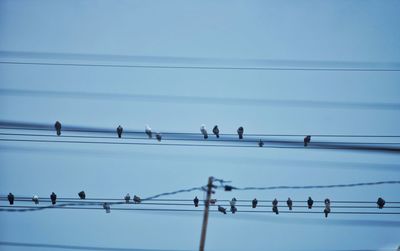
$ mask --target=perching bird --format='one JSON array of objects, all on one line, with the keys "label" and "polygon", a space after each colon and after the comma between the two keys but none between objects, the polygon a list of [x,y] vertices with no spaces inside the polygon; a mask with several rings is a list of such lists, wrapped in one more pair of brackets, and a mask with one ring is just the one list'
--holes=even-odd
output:
[{"label": "perching bird", "polygon": [[225,191],[232,191],[233,187],[229,185],[225,185],[224,188]]},{"label": "perching bird", "polygon": [[205,126],[204,123],[202,126],[201,124],[200,130],[204,137],[204,139],[207,139],[208,138],[208,134]]},{"label": "perching bird", "polygon": [[214,205],[217,201],[216,199],[210,199],[210,204]]},{"label": "perching bird", "polygon": [[276,198],[272,201],[273,208],[272,206],[272,211],[277,214],[279,214],[278,208],[277,204],[278,206],[278,202]]},{"label": "perching bird", "polygon": [[32,200],[35,204],[39,204],[39,197],[36,195],[35,194],[32,198]]},{"label": "perching bird", "polygon": [[197,206],[198,208],[199,203],[199,199],[196,197],[198,196],[196,196],[193,201],[196,208]]},{"label": "perching bird", "polygon": [[57,204],[56,203],[57,196],[53,191],[50,196],[50,197],[52,204],[53,205]]},{"label": "perching bird", "polygon": [[258,201],[257,200],[255,197],[252,201],[252,208],[256,208],[257,206]]},{"label": "perching bird", "polygon": [[79,192],[78,194],[80,198],[81,199],[85,199],[86,197],[85,192],[83,191]]},{"label": "perching bird", "polygon": [[54,126],[56,130],[58,136],[62,135],[61,134],[61,123],[58,121],[56,121]]},{"label": "perching bird", "polygon": [[236,200],[237,202],[236,198],[232,198],[232,200],[230,202],[230,206],[235,206],[236,204]]},{"label": "perching bird", "polygon": [[233,213],[231,214],[235,214],[237,212],[237,208],[235,206],[231,206],[230,209],[230,211]]},{"label": "perching bird", "polygon": [[215,125],[213,129],[213,133],[215,134],[218,139],[219,137],[219,130],[218,125]]},{"label": "perching bird", "polygon": [[311,136],[309,135],[305,137],[304,140],[304,146],[307,147],[311,140]]},{"label": "perching bird", "polygon": [[11,193],[9,193],[7,197],[10,205],[13,205],[14,203],[14,195]]},{"label": "perching bird", "polygon": [[106,211],[106,213],[110,213],[110,211],[111,209],[109,204],[107,203],[103,203],[103,207]]},{"label": "perching bird", "polygon": [[326,198],[328,199],[325,199],[324,204],[325,202],[325,210],[324,208],[325,217],[327,218],[329,213],[331,212],[330,203],[330,199]]},{"label": "perching bird", "polygon": [[377,201],[377,205],[379,209],[382,209],[383,208],[385,204],[385,200],[383,198],[379,197]]},{"label": "perching bird", "polygon": [[126,203],[130,203],[129,202],[131,198],[129,193],[128,192],[124,198]]},{"label": "perching bird", "polygon": [[313,203],[314,202],[310,196],[307,201],[308,207],[308,209],[312,209]]},{"label": "perching bird", "polygon": [[292,211],[293,202],[289,197],[287,201],[287,205],[290,211],[291,209]]},{"label": "perching bird", "polygon": [[218,205],[218,211],[224,213],[222,214],[226,214],[226,208],[223,207]]},{"label": "perching bird", "polygon": [[118,135],[118,138],[121,138],[122,137],[123,129],[121,125],[119,125],[116,130]]},{"label": "perching bird", "polygon": [[161,133],[156,133],[156,138],[160,143],[162,138],[162,137]]},{"label": "perching bird", "polygon": [[239,134],[239,139],[243,139],[244,128],[241,126],[237,129],[238,136]]},{"label": "perching bird", "polygon": [[141,198],[138,196],[134,195],[133,201],[136,203],[140,203],[141,202]]},{"label": "perching bird", "polygon": [[264,146],[264,142],[260,139],[258,143],[259,147],[263,147]]},{"label": "perching bird", "polygon": [[150,125],[146,125],[145,128],[145,132],[149,138],[152,138],[152,131],[150,127],[148,126]]}]

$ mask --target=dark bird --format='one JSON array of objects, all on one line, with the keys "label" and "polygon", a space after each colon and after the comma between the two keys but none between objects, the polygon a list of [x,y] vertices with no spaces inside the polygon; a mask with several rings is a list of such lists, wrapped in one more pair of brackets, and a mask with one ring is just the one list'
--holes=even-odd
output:
[{"label": "dark bird", "polygon": [[122,137],[123,129],[121,125],[120,124],[117,128],[117,131],[116,129],[118,136],[118,138],[121,138]]},{"label": "dark bird", "polygon": [[377,201],[377,205],[379,209],[382,209],[383,208],[385,204],[385,200],[383,198],[379,197]]},{"label": "dark bird", "polygon": [[53,191],[50,196],[50,198],[53,206],[54,205],[56,204],[57,196]]},{"label": "dark bird", "polygon": [[11,193],[9,193],[7,197],[10,205],[13,205],[14,203],[14,199],[15,199],[13,194]]},{"label": "dark bird", "polygon": [[278,207],[278,202],[276,198],[272,201],[273,208],[272,206],[272,210],[275,214],[279,214]]},{"label": "dark bird", "polygon": [[239,134],[239,139],[243,139],[244,128],[241,126],[237,129],[238,136]]},{"label": "dark bird", "polygon": [[326,198],[328,199],[325,199],[324,204],[325,202],[325,206],[324,213],[326,218],[327,218],[329,213],[331,212],[330,203],[330,199]]},{"label": "dark bird", "polygon": [[160,143],[162,138],[162,137],[161,133],[156,133],[156,138]]},{"label": "dark bird", "polygon": [[311,140],[311,136],[309,135],[305,137],[304,140],[304,147],[307,147]]},{"label": "dark bird", "polygon": [[56,130],[57,134],[57,136],[60,136],[61,134],[61,123],[58,121],[56,121],[54,126]]},{"label": "dark bird", "polygon": [[124,198],[126,203],[130,203],[129,202],[131,198],[129,193],[127,193]]},{"label": "dark bird", "polygon": [[219,137],[219,132],[220,132],[218,127],[216,124],[213,129],[213,133],[215,134],[218,139]]},{"label": "dark bird", "polygon": [[256,208],[258,203],[257,199],[255,197],[252,201],[252,208]]},{"label": "dark bird", "polygon": [[263,147],[264,146],[264,142],[260,139],[258,143],[259,147]]},{"label": "dark bird", "polygon": [[141,198],[138,196],[134,195],[133,201],[136,203],[141,203]]},{"label": "dark bird", "polygon": [[204,137],[204,139],[207,139],[208,138],[208,134],[205,126],[204,123],[202,126],[201,124],[200,130]]},{"label": "dark bird", "polygon": [[198,208],[199,203],[199,199],[196,197],[198,196],[196,196],[193,201],[196,208],[197,206]]},{"label": "dark bird", "polygon": [[103,203],[103,207],[106,211],[106,213],[110,213],[111,208],[110,207],[109,203]]},{"label": "dark bird", "polygon": [[307,201],[308,207],[308,209],[312,209],[313,203],[314,202],[310,196]]},{"label": "dark bird", "polygon": [[86,197],[85,192],[83,191],[79,192],[78,194],[80,198],[81,199],[85,199]]},{"label": "dark bird", "polygon": [[293,202],[289,197],[287,201],[287,205],[290,211],[291,209],[292,211]]},{"label": "dark bird", "polygon": [[226,208],[223,207],[218,205],[218,211],[224,213],[222,214],[226,214]]},{"label": "dark bird", "polygon": [[150,125],[146,125],[145,128],[145,132],[149,138],[152,138],[152,131],[150,127],[148,126]]}]

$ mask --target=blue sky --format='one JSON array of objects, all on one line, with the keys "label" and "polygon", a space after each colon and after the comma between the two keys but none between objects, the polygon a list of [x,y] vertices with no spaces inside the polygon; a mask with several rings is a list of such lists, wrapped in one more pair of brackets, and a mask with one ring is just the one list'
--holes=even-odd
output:
[{"label": "blue sky", "polygon": [[[0,60],[11,60],[88,63],[238,66],[345,67],[400,68],[400,2],[396,1],[90,1],[4,1],[0,2]],[[239,99],[248,99],[361,103],[398,103],[400,97],[399,72],[389,72],[204,70],[41,66],[0,64],[0,119],[52,124],[59,119],[63,124],[113,128],[120,124],[127,129],[142,130],[146,124],[159,131],[198,132],[202,123],[210,129],[217,123],[223,133],[234,133],[239,125],[249,133],[347,134],[375,134],[400,135],[399,110],[349,106],[345,108],[332,105],[308,106],[268,104],[256,105]],[[0,143],[0,193],[47,196],[53,191],[64,197],[74,197],[82,188],[92,197],[121,197],[128,192],[146,196],[182,188],[204,185],[210,175],[232,181],[237,186],[299,185],[346,183],[383,180],[400,180],[399,155],[335,151],[229,148],[196,148],[145,146],[123,146],[10,143]],[[80,211],[49,210],[29,213],[0,213],[0,241],[5,241],[151,249],[196,250],[199,244],[202,215],[197,213],[167,213]],[[391,248],[399,244],[400,222],[397,216],[359,216],[333,215],[326,219],[321,215],[210,215],[206,246],[208,250],[350,250]],[[376,200],[380,195],[389,201],[399,201],[398,185],[346,189],[216,193],[218,199],[286,198],[305,199],[310,195],[315,199],[358,200]],[[110,97],[91,99],[71,96],[11,95],[5,90],[17,90],[108,93]],[[178,98],[162,99],[160,95],[168,97],[202,97],[203,102],[185,102]],[[144,99],[120,99],[112,94],[145,95]],[[1,251],[30,250],[26,248],[0,246]],[[188,193],[178,197],[191,198],[202,193]],[[219,98],[220,103],[207,102],[207,98]],[[237,103],[225,101],[233,98]]]}]

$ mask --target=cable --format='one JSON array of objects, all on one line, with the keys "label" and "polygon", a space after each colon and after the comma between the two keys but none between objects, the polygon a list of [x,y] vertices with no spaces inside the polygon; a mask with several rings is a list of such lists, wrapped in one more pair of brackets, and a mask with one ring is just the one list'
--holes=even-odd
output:
[{"label": "cable", "polygon": [[[308,133],[300,134],[257,134],[245,133],[245,137],[303,137],[307,135],[311,135],[312,137],[347,138],[400,138],[400,135],[360,135],[338,134],[312,134]],[[21,130],[29,130],[50,131],[54,132],[55,130],[53,124],[44,124],[28,122],[2,121],[0,119],[0,129]],[[79,132],[104,133],[116,134],[116,128],[110,129],[111,128],[88,127],[79,126],[63,125],[62,131]],[[201,136],[200,132],[196,133],[190,132],[162,132],[162,135],[182,135],[202,137]],[[123,135],[133,134],[144,135],[144,130],[130,130],[124,129]],[[221,136],[236,136],[237,138],[237,133],[220,133]]]},{"label": "cable", "polygon": [[23,65],[57,66],[80,67],[99,67],[122,68],[133,68],[156,69],[180,69],[203,70],[231,70],[272,71],[335,71],[356,72],[396,72],[400,71],[400,69],[382,68],[331,68],[323,67],[319,68],[309,67],[310,68],[304,67],[250,67],[209,66],[190,66],[178,65],[174,66],[170,65],[151,65],[129,64],[103,64],[99,63],[95,64],[81,63],[62,63],[38,62],[16,61],[0,61],[0,64]]},{"label": "cable", "polygon": [[[7,139],[1,138],[0,141],[9,142],[20,142],[43,143],[56,143],[79,144],[93,144],[116,145],[144,145],[169,146],[192,147],[208,147],[231,148],[261,148],[256,145],[247,145],[239,144],[241,145],[217,144],[200,144],[178,143],[156,143],[134,142],[118,142],[96,141],[61,140],[45,140],[23,139]],[[400,148],[393,147],[365,146],[351,146],[346,145],[342,146],[309,146],[306,148],[311,149],[338,150],[366,151],[384,152],[391,153],[396,153],[400,152]],[[265,144],[262,148],[275,149],[305,149],[305,147],[297,146],[265,146]]]},{"label": "cable", "polygon": [[[157,249],[144,249],[128,248],[124,248],[102,247],[86,246],[70,245],[53,244],[35,243],[28,243],[14,242],[0,241],[0,246],[24,247],[33,248],[42,248],[61,249],[80,250],[84,250],[105,251],[171,251],[173,250]],[[185,251],[183,250],[177,250],[180,251]]]},{"label": "cable", "polygon": [[[186,137],[188,138],[174,137],[164,137],[163,141],[167,140],[172,141],[190,141],[213,142],[230,142],[253,143],[258,143],[260,139],[238,139],[233,137],[224,139],[222,138],[209,138],[205,140],[197,134],[198,137],[194,138]],[[323,144],[327,144],[362,145],[399,145],[400,142],[333,142],[321,141],[317,141],[312,143]],[[22,133],[1,133],[0,131],[0,135],[7,136],[15,136],[38,137],[44,137],[61,138],[54,134],[44,134]],[[117,139],[117,136],[98,136],[76,135],[62,135],[62,138],[72,138],[95,139]],[[297,141],[281,140],[273,140],[269,139],[264,143],[275,143],[280,144],[287,143],[299,145],[304,143]],[[122,140],[148,140],[148,137],[143,136],[141,137],[134,137],[124,136]]]},{"label": "cable", "polygon": [[[376,204],[376,201],[369,201],[347,200],[331,200],[331,203],[336,204]],[[84,202],[85,201],[93,201],[104,202],[110,201],[125,202],[124,198],[85,198]],[[160,199],[154,198],[156,199],[150,199],[150,201],[163,202],[193,202],[193,198],[191,199]],[[72,201],[72,202],[77,201],[84,201],[80,198],[62,197],[57,197],[57,201],[61,200]],[[15,200],[26,201],[31,201],[33,197],[25,196],[15,196]],[[251,203],[253,199],[237,199],[237,202],[247,202]],[[293,203],[307,203],[307,200],[292,200]],[[388,201],[385,203],[392,204],[400,204],[400,201]],[[259,199],[258,202],[263,202],[270,203],[274,200],[265,200]],[[0,200],[7,201],[7,195],[2,195],[4,196],[0,196]],[[46,201],[50,201],[50,199],[46,197],[40,197],[39,195],[40,200]],[[222,199],[218,199],[217,202],[228,202],[231,200]],[[314,203],[324,203],[324,200],[314,200]],[[286,203],[286,200],[279,200],[277,202]],[[144,199],[141,201],[145,201]]]},{"label": "cable", "polygon": [[[47,209],[60,209],[83,210],[105,210],[100,207],[81,207],[75,206],[71,207],[47,206],[0,206],[0,211],[11,212],[22,212],[35,211]],[[168,208],[111,208],[111,210],[122,211],[150,211],[173,212],[204,212],[200,209],[182,209],[172,208],[174,209]],[[364,212],[358,211],[332,211],[331,214],[349,214],[372,215],[399,215],[400,212],[368,212],[362,211]],[[279,211],[279,213],[296,214],[323,214],[323,212],[311,211],[295,211]],[[274,213],[269,210],[241,210],[237,212],[244,213]],[[210,212],[218,213],[218,210],[210,210]]]},{"label": "cable", "polygon": [[[369,182],[357,183],[343,184],[325,185],[321,185],[301,186],[279,186],[259,187],[249,187],[239,188],[231,186],[229,187],[233,190],[273,190],[280,189],[278,190],[285,189],[315,189],[336,188],[352,187],[365,186],[372,186],[390,184],[400,184],[400,181],[381,181],[377,182]],[[225,186],[217,186],[217,188],[225,188]]]}]

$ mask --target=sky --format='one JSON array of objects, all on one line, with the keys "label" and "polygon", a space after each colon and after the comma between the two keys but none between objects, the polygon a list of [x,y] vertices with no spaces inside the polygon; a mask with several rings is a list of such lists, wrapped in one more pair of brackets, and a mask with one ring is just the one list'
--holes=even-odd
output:
[{"label": "sky", "polygon": [[[333,1],[150,1],[118,0],[45,1],[1,0],[0,5],[0,61],[129,65],[241,67],[342,68],[400,69],[400,1],[343,0]],[[247,133],[280,134],[345,134],[400,135],[399,101],[400,97],[400,71],[309,71],[106,67],[1,64],[0,68],[0,120],[53,125],[57,119],[65,125],[114,128],[121,124],[126,130],[144,130],[146,124],[161,132],[198,132],[202,123],[210,129],[217,124],[222,133],[233,133],[242,125]],[[229,180],[236,186],[315,185],[400,180],[399,154],[329,150],[297,149],[190,147],[9,142],[0,142],[0,193],[2,197],[12,191],[15,195],[47,197],[53,190],[61,197],[77,197],[77,192],[85,190],[89,197],[121,198],[128,192],[145,197],[160,193],[205,185],[209,176]],[[0,242],[13,242],[160,250],[197,250],[199,245],[202,213],[113,211],[108,215],[102,210],[45,210],[25,213],[0,212]],[[392,250],[400,244],[400,218],[395,215],[331,215],[326,219],[320,214],[210,214],[205,250]],[[219,189],[214,196],[218,199],[288,199],[306,200],[310,196],[316,199],[376,201],[379,196],[388,201],[400,201],[398,184],[369,187],[310,190],[235,191],[229,193]],[[0,245],[0,251],[41,250],[36,247],[16,247]],[[170,198],[203,198],[203,192],[191,192]],[[63,250],[55,247],[46,250]]]}]

